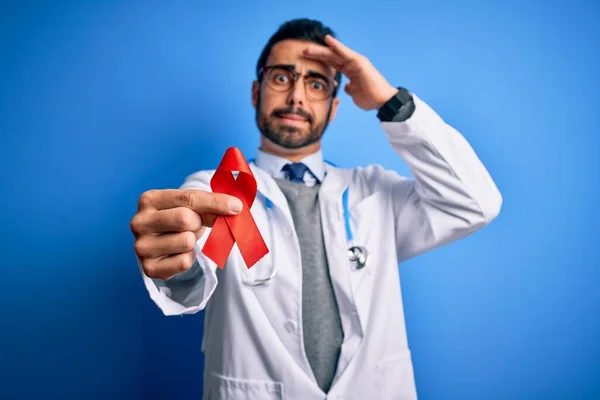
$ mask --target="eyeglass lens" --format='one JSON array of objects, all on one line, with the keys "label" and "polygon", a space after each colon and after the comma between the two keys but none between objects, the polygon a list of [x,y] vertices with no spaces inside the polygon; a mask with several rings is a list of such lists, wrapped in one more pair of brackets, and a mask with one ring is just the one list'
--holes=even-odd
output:
[{"label": "eyeglass lens", "polygon": [[[281,67],[274,67],[268,69],[266,76],[267,84],[274,90],[281,92],[290,90],[295,80],[295,72],[291,70]],[[303,79],[307,95],[308,96],[314,99],[319,99],[319,100],[328,98],[332,92],[332,88],[330,82],[323,78],[318,76],[309,76],[311,75],[300,78]]]}]

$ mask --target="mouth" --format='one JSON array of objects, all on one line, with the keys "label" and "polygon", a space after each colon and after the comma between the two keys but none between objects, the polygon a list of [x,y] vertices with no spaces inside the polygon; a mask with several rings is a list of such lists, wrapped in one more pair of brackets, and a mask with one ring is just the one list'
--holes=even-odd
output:
[{"label": "mouth", "polygon": [[303,117],[296,114],[277,114],[277,118],[281,119],[284,123],[289,124],[302,124],[309,121],[307,119]]}]

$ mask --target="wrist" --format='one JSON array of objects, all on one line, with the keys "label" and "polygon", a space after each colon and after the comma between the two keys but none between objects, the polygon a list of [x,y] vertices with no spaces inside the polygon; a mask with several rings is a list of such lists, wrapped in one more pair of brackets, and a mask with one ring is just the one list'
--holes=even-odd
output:
[{"label": "wrist", "polygon": [[398,93],[398,88],[396,88],[390,85],[389,87],[384,90],[382,90],[380,95],[376,101],[375,110],[379,110]]}]

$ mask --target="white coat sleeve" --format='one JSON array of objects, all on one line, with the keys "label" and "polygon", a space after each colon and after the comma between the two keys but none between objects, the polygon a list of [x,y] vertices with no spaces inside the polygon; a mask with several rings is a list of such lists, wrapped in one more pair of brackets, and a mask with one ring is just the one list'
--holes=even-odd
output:
[{"label": "white coat sleeve", "polygon": [[502,203],[502,196],[488,172],[465,138],[454,128],[448,124],[431,108],[414,94],[415,110],[411,117],[402,122],[381,122],[389,142],[397,153],[408,165],[415,179],[388,175],[395,221],[395,230],[398,260],[403,261],[429,250],[462,238],[485,226],[499,214]]},{"label": "white coat sleeve", "polygon": [[[155,279],[148,277],[143,270],[138,257],[137,261],[146,288],[152,300],[166,316],[176,315],[194,314],[204,309],[216,289],[218,282],[216,273],[217,265],[211,260],[202,254],[201,250],[210,233],[209,227],[195,244],[196,260],[190,269],[167,280]],[[180,189],[196,189],[210,191],[208,181],[210,177],[207,171],[202,171],[187,178]]]}]

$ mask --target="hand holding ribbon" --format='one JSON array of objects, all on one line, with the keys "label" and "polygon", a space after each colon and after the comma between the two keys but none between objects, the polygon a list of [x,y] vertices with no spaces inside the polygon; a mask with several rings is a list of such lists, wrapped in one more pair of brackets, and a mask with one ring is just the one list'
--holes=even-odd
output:
[{"label": "hand holding ribbon", "polygon": [[[203,248],[202,253],[215,262],[219,268],[223,269],[227,259],[236,242],[247,267],[250,268],[269,252],[267,247],[250,211],[252,205],[255,199],[257,191],[257,185],[256,180],[244,156],[238,148],[230,147],[225,153],[210,182],[212,192],[223,193],[234,196],[241,200],[243,207],[242,211],[236,215],[226,215],[218,216]],[[232,174],[237,171],[238,176],[236,180]]]}]

